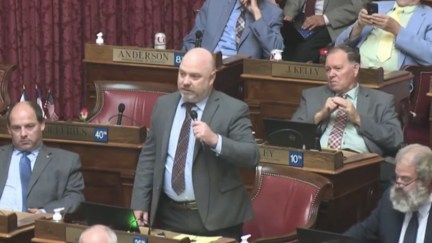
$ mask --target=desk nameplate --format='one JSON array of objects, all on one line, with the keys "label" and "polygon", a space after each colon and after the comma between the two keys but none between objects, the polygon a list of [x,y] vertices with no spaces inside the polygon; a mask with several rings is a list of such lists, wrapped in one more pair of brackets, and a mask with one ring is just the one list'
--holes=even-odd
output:
[{"label": "desk nameplate", "polygon": [[285,63],[276,62],[272,62],[272,76],[277,77],[295,78],[302,79],[312,80],[327,81],[326,72],[324,66],[320,65],[305,64],[284,62]]},{"label": "desk nameplate", "polygon": [[261,162],[274,163],[278,164],[289,165],[290,158],[289,157],[290,151],[302,152],[303,156],[303,168],[315,169],[324,170],[334,171],[339,169],[343,167],[344,161],[343,153],[340,151],[323,151],[303,150],[291,148],[280,147],[268,145],[260,145]]}]

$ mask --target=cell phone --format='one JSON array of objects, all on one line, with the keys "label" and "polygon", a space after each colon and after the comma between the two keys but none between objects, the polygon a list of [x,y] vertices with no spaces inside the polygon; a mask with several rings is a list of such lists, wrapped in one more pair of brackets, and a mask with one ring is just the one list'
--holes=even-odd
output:
[{"label": "cell phone", "polygon": [[368,13],[368,15],[371,15],[375,13],[378,13],[378,4],[376,3],[367,3],[366,8],[366,9]]}]

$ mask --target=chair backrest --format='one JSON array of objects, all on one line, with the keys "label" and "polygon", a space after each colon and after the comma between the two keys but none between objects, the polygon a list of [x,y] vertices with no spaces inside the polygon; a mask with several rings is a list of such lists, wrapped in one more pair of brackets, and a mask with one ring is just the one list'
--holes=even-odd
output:
[{"label": "chair backrest", "polygon": [[256,169],[255,185],[252,194],[252,202],[255,215],[254,219],[245,223],[243,229],[243,234],[251,234],[251,240],[258,242],[262,240],[271,240],[271,242],[289,242],[296,239],[296,230],[298,227],[307,228],[313,227],[316,220],[319,207],[324,194],[331,186],[331,182],[326,178],[320,175],[283,165],[265,163],[261,163]]},{"label": "chair backrest", "polygon": [[16,67],[17,66],[13,65],[0,64],[0,114],[3,114],[6,110],[7,108],[10,104],[10,98],[8,89],[10,80],[11,74],[16,68]]},{"label": "chair backrest", "polygon": [[119,111],[119,104],[123,103],[125,106],[122,119],[122,125],[141,126],[149,127],[152,113],[154,105],[158,97],[174,90],[171,84],[128,81],[95,81],[96,95],[96,103],[94,108],[89,117],[89,121],[92,123],[109,124],[116,124]]},{"label": "chair backrest", "polygon": [[420,66],[405,66],[402,70],[410,71],[414,76],[412,86],[412,91],[410,97],[410,110],[415,115],[411,118],[410,118],[409,122],[419,124],[428,124],[430,99],[426,96],[429,91],[430,82],[432,75],[432,66],[428,66],[424,67]]}]

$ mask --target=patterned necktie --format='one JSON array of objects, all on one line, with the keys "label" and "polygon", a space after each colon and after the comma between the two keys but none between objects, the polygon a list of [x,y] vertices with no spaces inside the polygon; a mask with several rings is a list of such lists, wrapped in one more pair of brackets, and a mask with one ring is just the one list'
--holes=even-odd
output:
[{"label": "patterned necktie", "polygon": [[191,125],[191,118],[190,114],[192,107],[195,105],[191,103],[184,103],[186,110],[185,118],[180,131],[177,147],[175,155],[173,167],[172,172],[172,186],[173,190],[177,193],[177,195],[181,194],[185,189],[185,172],[184,172],[189,141],[189,137]]},{"label": "patterned necktie", "polygon": [[306,0],[305,7],[305,11],[304,16],[305,18],[310,16],[315,15],[315,10],[316,0]]},{"label": "patterned necktie", "polygon": [[[394,47],[394,43],[395,37],[392,33],[385,31],[384,30],[379,40],[379,46],[378,50],[377,57],[379,61],[383,62],[387,60],[391,57],[392,51]],[[389,16],[396,20],[399,24],[400,22],[400,15],[403,11],[403,8],[402,8],[398,6],[394,9],[394,11],[389,14]]]},{"label": "patterned necktie", "polygon": [[[328,147],[332,148],[333,149],[339,149],[341,145],[344,129],[345,129],[348,118],[348,114],[343,109],[339,108],[338,107],[337,111],[336,116],[333,127],[330,133],[328,141]],[[345,99],[348,96],[345,94],[340,96]]]},{"label": "patterned necktie", "polygon": [[242,34],[245,28],[245,11],[246,11],[242,6],[240,16],[238,18],[236,24],[236,38],[237,50],[239,47],[240,43]]},{"label": "patterned necktie", "polygon": [[23,155],[21,156],[19,165],[20,171],[20,175],[22,194],[22,211],[27,211],[27,201],[26,203],[27,196],[28,186],[31,176],[32,171],[31,170],[31,162],[28,156],[31,152],[24,151],[20,153]]},{"label": "patterned necktie", "polygon": [[418,220],[418,213],[417,211],[413,212],[413,213],[407,228],[405,234],[404,238],[403,243],[416,243],[417,231],[419,225]]}]

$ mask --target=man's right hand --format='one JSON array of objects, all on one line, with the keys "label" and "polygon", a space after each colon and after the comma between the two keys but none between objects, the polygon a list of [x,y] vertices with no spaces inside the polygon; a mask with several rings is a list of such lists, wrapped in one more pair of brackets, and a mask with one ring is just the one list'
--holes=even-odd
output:
[{"label": "man's right hand", "polygon": [[291,16],[285,16],[283,20],[285,21],[292,22],[293,21],[293,17]]},{"label": "man's right hand", "polygon": [[134,213],[134,214],[139,226],[144,226],[148,225],[148,212],[139,210],[135,210]]},{"label": "man's right hand", "polygon": [[358,26],[362,28],[367,25],[373,25],[372,16],[375,15],[377,14],[369,15],[366,9],[362,9],[359,13],[357,23]]},{"label": "man's right hand", "polygon": [[338,104],[334,102],[334,98],[336,97],[328,97],[324,105],[321,109],[321,110],[316,113],[314,117],[315,124],[317,124],[331,115],[332,112],[338,108]]}]

